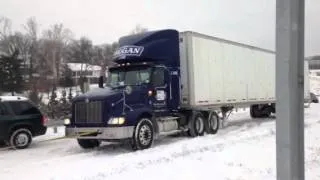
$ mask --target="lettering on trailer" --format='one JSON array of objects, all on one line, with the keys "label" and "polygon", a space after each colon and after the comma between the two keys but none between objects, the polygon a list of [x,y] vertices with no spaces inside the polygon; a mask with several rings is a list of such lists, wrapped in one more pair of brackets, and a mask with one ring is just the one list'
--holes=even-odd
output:
[{"label": "lettering on trailer", "polygon": [[117,49],[114,54],[114,57],[118,57],[133,56],[140,56],[142,53],[144,49],[144,47],[142,46],[131,46],[127,45],[129,46],[123,46]]}]

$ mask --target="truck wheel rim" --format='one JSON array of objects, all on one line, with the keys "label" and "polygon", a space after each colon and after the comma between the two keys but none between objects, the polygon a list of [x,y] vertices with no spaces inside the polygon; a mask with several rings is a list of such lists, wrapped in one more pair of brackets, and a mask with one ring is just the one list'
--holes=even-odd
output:
[{"label": "truck wheel rim", "polygon": [[149,126],[145,125],[144,125],[140,128],[139,135],[139,140],[142,145],[148,145],[150,143],[151,139],[151,130]]},{"label": "truck wheel rim", "polygon": [[27,145],[29,140],[29,138],[27,134],[21,134],[17,135],[16,141],[16,145],[20,147],[23,146]]},{"label": "truck wheel rim", "polygon": [[198,117],[196,123],[196,128],[197,132],[201,133],[202,132],[204,128],[203,119],[200,117]]}]

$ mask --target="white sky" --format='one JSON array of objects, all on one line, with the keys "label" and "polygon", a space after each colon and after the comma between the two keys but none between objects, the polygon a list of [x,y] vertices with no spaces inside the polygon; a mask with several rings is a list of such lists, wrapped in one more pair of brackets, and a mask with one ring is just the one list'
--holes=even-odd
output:
[{"label": "white sky", "polygon": [[[145,27],[152,30],[156,29],[173,28],[180,31],[189,30],[195,31],[218,37],[251,44],[257,46],[274,50],[275,28],[275,0],[152,0],[64,0],[0,0],[0,16],[6,16],[12,20],[14,29],[19,29],[29,16],[35,16],[43,29],[54,23],[62,23],[68,28],[72,30],[77,37],[84,35],[93,40],[94,44],[109,43],[117,41],[119,37],[128,33],[136,24],[140,24]],[[306,56],[320,54],[320,16],[320,12],[316,12],[320,9],[320,0],[306,0],[306,25],[305,34]]]}]

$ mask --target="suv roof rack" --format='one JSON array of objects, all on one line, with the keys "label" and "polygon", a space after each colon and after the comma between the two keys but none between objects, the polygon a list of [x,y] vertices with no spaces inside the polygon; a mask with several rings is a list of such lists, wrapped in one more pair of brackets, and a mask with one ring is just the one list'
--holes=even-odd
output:
[{"label": "suv roof rack", "polygon": [[28,98],[20,96],[0,96],[0,101],[23,101],[28,100]]}]

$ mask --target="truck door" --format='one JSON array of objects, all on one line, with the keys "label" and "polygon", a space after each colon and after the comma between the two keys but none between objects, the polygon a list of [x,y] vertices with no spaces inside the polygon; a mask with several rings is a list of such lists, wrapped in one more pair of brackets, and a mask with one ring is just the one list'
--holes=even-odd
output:
[{"label": "truck door", "polygon": [[153,72],[151,81],[153,88],[152,104],[154,112],[159,113],[163,113],[168,112],[168,102],[170,94],[169,87],[170,89],[170,81],[169,74],[168,70],[165,69],[165,67],[156,67]]}]

